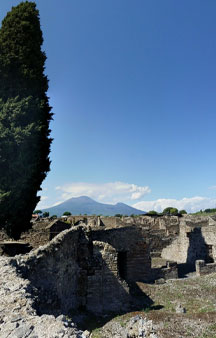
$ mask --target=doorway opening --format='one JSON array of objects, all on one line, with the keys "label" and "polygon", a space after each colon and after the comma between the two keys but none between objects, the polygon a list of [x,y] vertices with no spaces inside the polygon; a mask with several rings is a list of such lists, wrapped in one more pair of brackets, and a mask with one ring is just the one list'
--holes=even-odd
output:
[{"label": "doorway opening", "polygon": [[214,262],[212,245],[206,245],[206,263],[212,263]]},{"label": "doorway opening", "polygon": [[124,279],[125,280],[126,280],[127,274],[127,252],[125,251],[120,251],[122,252],[118,252],[117,261],[118,270],[120,278]]}]

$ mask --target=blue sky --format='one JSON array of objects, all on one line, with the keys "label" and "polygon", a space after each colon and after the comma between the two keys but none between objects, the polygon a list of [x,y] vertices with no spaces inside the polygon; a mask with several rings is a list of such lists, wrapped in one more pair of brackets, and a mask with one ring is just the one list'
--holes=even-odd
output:
[{"label": "blue sky", "polygon": [[[111,203],[124,202],[144,210],[160,210],[168,206],[174,206],[192,211],[216,206],[216,158],[215,154],[216,98],[216,1],[184,0],[179,1],[167,0],[90,0],[36,0],[39,11],[44,38],[44,49],[47,55],[46,72],[50,81],[49,93],[50,103],[53,107],[54,119],[51,125],[53,141],[51,156],[52,163],[51,170],[43,184],[42,198],[38,208],[48,207],[73,196],[88,195],[98,201]],[[17,5],[20,1],[11,0],[1,0],[0,9],[0,20],[13,5]]]}]

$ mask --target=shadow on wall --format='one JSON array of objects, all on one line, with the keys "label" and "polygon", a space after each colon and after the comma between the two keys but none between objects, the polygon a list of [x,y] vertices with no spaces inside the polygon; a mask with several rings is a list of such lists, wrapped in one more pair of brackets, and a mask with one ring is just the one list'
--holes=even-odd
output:
[{"label": "shadow on wall", "polygon": [[151,262],[150,251],[150,247],[149,243],[146,239],[146,236],[143,235],[142,230],[132,226],[130,227],[125,227],[113,229],[101,230],[92,231],[92,241],[100,241],[108,244],[112,246],[117,252],[117,259],[119,275],[120,277],[128,282],[143,281],[148,281],[152,280]]},{"label": "shadow on wall", "polygon": [[126,313],[130,310],[138,310],[151,307],[154,302],[134,283],[129,285],[124,279],[124,268],[119,268],[119,260],[123,262],[125,258],[123,252],[118,259],[118,252],[114,247],[107,243],[100,241],[93,241],[91,231],[79,228],[67,230],[57,236],[48,244],[34,251],[17,261],[17,267],[24,277],[31,281],[31,288],[34,292],[36,297],[35,308],[39,315],[46,314],[51,314],[56,316],[62,314],[69,315],[75,311],[80,311],[81,309],[99,316],[106,314]]},{"label": "shadow on wall", "polygon": [[196,227],[189,232],[187,232],[187,236],[189,239],[189,244],[187,252],[187,259],[186,263],[178,265],[179,275],[179,277],[186,277],[187,274],[191,272],[195,272],[195,264],[196,260],[203,260],[207,263],[213,263],[214,261],[212,253],[212,247],[211,245],[207,245],[204,238],[200,227]]}]

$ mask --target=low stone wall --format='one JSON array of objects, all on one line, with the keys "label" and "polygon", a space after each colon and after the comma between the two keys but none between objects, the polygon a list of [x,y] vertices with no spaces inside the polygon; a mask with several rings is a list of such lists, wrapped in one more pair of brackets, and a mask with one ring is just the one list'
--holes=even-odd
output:
[{"label": "low stone wall", "polygon": [[196,275],[199,276],[208,274],[216,272],[216,263],[212,263],[206,264],[204,260],[197,260],[196,263]]},{"label": "low stone wall", "polygon": [[113,216],[108,217],[102,216],[100,216],[100,224],[101,226],[110,227],[114,227],[114,228],[118,226],[123,226],[124,224],[122,220],[122,218]]},{"label": "low stone wall", "polygon": [[49,232],[49,240],[51,240],[61,232],[65,230],[70,228],[71,226],[71,225],[65,222],[59,220],[55,220],[49,224],[46,228]]},{"label": "low stone wall", "polygon": [[152,276],[154,281],[155,279],[155,282],[160,279],[168,280],[169,279],[174,279],[178,278],[178,267],[176,262],[167,262],[165,266],[158,268],[153,268],[152,271]]},{"label": "low stone wall", "polygon": [[167,262],[167,266],[166,267],[161,269],[161,274],[163,279],[164,278],[166,280],[170,279],[174,279],[178,278],[178,267],[176,262]]}]

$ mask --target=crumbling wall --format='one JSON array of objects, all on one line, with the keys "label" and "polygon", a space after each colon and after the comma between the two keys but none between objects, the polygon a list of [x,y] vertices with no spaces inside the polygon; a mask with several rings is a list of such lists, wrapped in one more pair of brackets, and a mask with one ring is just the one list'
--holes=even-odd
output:
[{"label": "crumbling wall", "polygon": [[35,289],[29,280],[17,273],[16,260],[6,257],[0,257],[0,286],[1,284],[0,295],[1,299],[0,306],[0,338],[13,337],[11,338],[20,337],[38,337],[42,338],[53,337],[71,338],[80,337],[78,338],[84,337],[83,332],[76,329],[76,324],[73,323],[64,316],[55,317],[51,315],[46,315],[38,316],[34,306],[38,296],[35,291]]},{"label": "crumbling wall", "polygon": [[97,241],[101,241],[110,244],[118,252],[119,257],[124,253],[125,258],[124,259],[125,269],[124,276],[123,278],[128,281],[151,280],[151,262],[149,241],[143,234],[141,228],[135,227],[120,227],[122,228],[99,230],[92,231],[92,236],[93,240]]},{"label": "crumbling wall", "polygon": [[175,235],[179,234],[179,227],[181,219],[181,217],[175,216],[163,216],[158,218],[159,225],[159,229],[164,230],[165,230],[166,235]]},{"label": "crumbling wall", "polygon": [[102,216],[100,216],[100,225],[107,227],[115,227],[124,225],[124,223],[122,219],[123,218],[112,216],[108,217]]},{"label": "crumbling wall", "polygon": [[208,227],[203,227],[202,230],[203,237],[205,240],[207,247],[208,255],[211,256],[213,261],[216,261],[216,224],[211,224],[211,217],[209,221],[211,225],[207,226]]},{"label": "crumbling wall", "polygon": [[206,264],[204,260],[197,260],[196,263],[196,275],[199,276],[200,276],[216,272],[216,263],[212,263]]},{"label": "crumbling wall", "polygon": [[70,228],[71,227],[69,223],[63,222],[57,219],[57,220],[52,221],[47,227],[46,229],[49,231],[49,240],[51,240],[61,232],[65,230]]},{"label": "crumbling wall", "polygon": [[72,215],[67,217],[67,221],[71,223],[73,225],[77,225],[81,223],[83,223],[90,226],[99,226],[100,224],[100,218],[99,216],[89,215],[80,215],[74,216]]},{"label": "crumbling wall", "polygon": [[119,275],[117,263],[117,251],[110,245],[104,242],[94,241],[93,244],[93,255],[96,260],[98,264],[95,270],[95,273],[87,277],[88,286],[87,289],[87,302],[86,306],[87,310],[91,311],[95,313],[103,313],[108,311],[113,312],[122,311],[126,311],[129,307],[130,296],[129,293],[129,288],[126,282],[122,280],[119,280]]},{"label": "crumbling wall", "polygon": [[39,303],[36,305],[39,312],[44,313],[67,313],[71,309],[76,309],[79,305],[79,300],[77,292],[78,279],[79,275],[79,267],[77,261],[77,255],[79,239],[79,229],[71,229],[63,232],[52,240],[50,243],[33,251],[27,255],[17,257],[17,263],[24,276],[30,280],[32,285],[39,291]]},{"label": "crumbling wall", "polygon": [[71,311],[81,308],[101,314],[102,313],[125,310],[130,301],[129,289],[127,283],[119,278],[117,263],[117,251],[110,245],[106,243],[92,241],[90,228],[84,229],[81,226],[64,231],[53,239],[50,243],[24,256],[17,256],[14,261],[24,277],[30,280],[31,284],[37,291],[38,297],[38,302],[34,304],[39,313],[60,314],[60,313],[67,314]]},{"label": "crumbling wall", "polygon": [[216,257],[216,223],[212,221],[210,217],[203,217],[187,216],[182,219],[180,223],[180,230],[179,235],[172,243],[162,250],[162,258],[169,260],[174,260],[179,263],[195,264],[196,259],[197,260],[214,261]]},{"label": "crumbling wall", "polygon": [[201,246],[199,246],[200,242],[200,234],[198,234],[198,235],[189,229],[185,227],[181,226],[179,235],[172,243],[162,250],[161,257],[167,260],[173,260],[177,262],[178,263],[186,263],[191,264],[195,263],[196,259],[201,258],[203,249],[205,249],[204,243],[203,242]]}]

